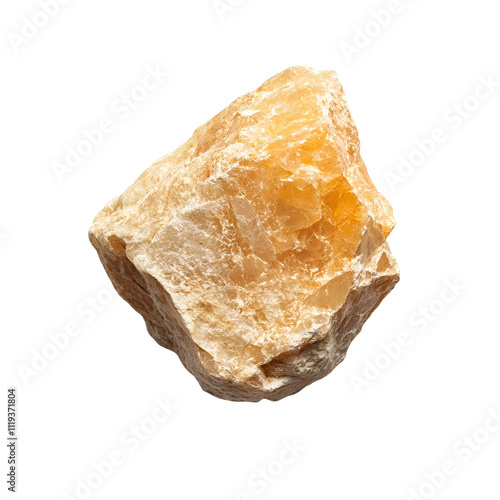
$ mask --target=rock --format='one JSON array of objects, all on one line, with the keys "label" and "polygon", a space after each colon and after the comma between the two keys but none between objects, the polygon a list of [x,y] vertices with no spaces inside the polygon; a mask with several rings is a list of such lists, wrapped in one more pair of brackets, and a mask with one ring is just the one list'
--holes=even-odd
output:
[{"label": "rock", "polygon": [[122,195],[108,203],[97,216],[90,230],[90,239],[118,293],[144,317],[149,333],[162,346],[175,352],[206,391],[220,398],[239,401],[277,400],[294,393],[330,372],[344,359],[348,347],[369,316],[399,280],[398,267],[385,240],[395,225],[390,205],[372,184],[360,155],[358,135],[347,106],[343,91],[335,73],[295,66],[271,78],[255,91],[239,98],[195,132],[186,143],[148,168]]}]

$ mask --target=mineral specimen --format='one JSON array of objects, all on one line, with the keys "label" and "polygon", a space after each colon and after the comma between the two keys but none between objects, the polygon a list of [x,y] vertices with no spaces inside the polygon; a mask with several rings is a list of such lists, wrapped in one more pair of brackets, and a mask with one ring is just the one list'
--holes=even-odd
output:
[{"label": "mineral specimen", "polygon": [[260,88],[239,98],[199,129],[185,144],[152,165],[122,195],[108,203],[95,219],[89,237],[118,293],[144,317],[149,333],[161,346],[174,351],[207,392],[225,399],[240,401],[277,400],[296,392],[332,371],[344,359],[348,347],[372,312],[398,281],[398,268],[385,240],[395,225],[391,207],[373,185],[360,155],[358,135],[335,72],[293,66],[265,82]]}]

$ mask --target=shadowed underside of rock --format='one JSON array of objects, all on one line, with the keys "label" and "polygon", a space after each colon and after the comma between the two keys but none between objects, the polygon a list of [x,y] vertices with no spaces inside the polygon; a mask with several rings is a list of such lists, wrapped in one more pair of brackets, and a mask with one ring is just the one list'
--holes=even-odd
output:
[{"label": "shadowed underside of rock", "polygon": [[149,333],[161,345],[176,352],[186,368],[195,376],[204,390],[216,396],[237,401],[280,400],[331,372],[344,358],[348,347],[366,320],[398,281],[398,268],[385,240],[395,225],[390,205],[372,184],[360,155],[357,131],[347,107],[343,91],[335,73],[295,66],[273,77],[255,91],[241,97],[200,128],[183,146],[154,163],[136,182],[98,214],[90,230],[90,239],[118,293],[144,317]]}]

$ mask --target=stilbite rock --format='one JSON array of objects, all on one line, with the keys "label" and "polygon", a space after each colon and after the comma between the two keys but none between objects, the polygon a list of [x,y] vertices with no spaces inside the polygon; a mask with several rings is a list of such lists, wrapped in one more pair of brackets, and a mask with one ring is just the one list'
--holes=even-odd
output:
[{"label": "stilbite rock", "polygon": [[221,398],[238,401],[277,400],[294,393],[330,372],[344,359],[348,347],[368,317],[399,280],[398,268],[385,240],[394,226],[392,208],[373,186],[360,155],[358,135],[347,106],[343,90],[334,72],[295,66],[271,78],[256,90],[239,98],[195,132],[186,143],[148,168],[121,196],[112,200],[97,216],[90,230],[90,239],[118,293],[144,317],[149,332],[159,344],[174,351],[206,391]]}]

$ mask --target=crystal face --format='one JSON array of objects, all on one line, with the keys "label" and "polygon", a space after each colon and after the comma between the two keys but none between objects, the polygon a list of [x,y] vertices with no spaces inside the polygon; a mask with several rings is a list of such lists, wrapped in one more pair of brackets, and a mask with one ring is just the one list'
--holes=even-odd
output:
[{"label": "crystal face", "polygon": [[329,373],[345,356],[348,346],[372,312],[398,281],[398,267],[385,241],[395,224],[390,204],[375,188],[361,159],[358,135],[336,73],[295,66],[271,78],[258,89],[239,98],[197,130],[186,143],[148,168],[123,194],[109,203],[97,216],[90,230],[90,239],[117,291],[144,317],[149,332],[159,344],[176,352],[187,369],[194,374],[204,390],[224,399],[253,401],[281,399]]}]

